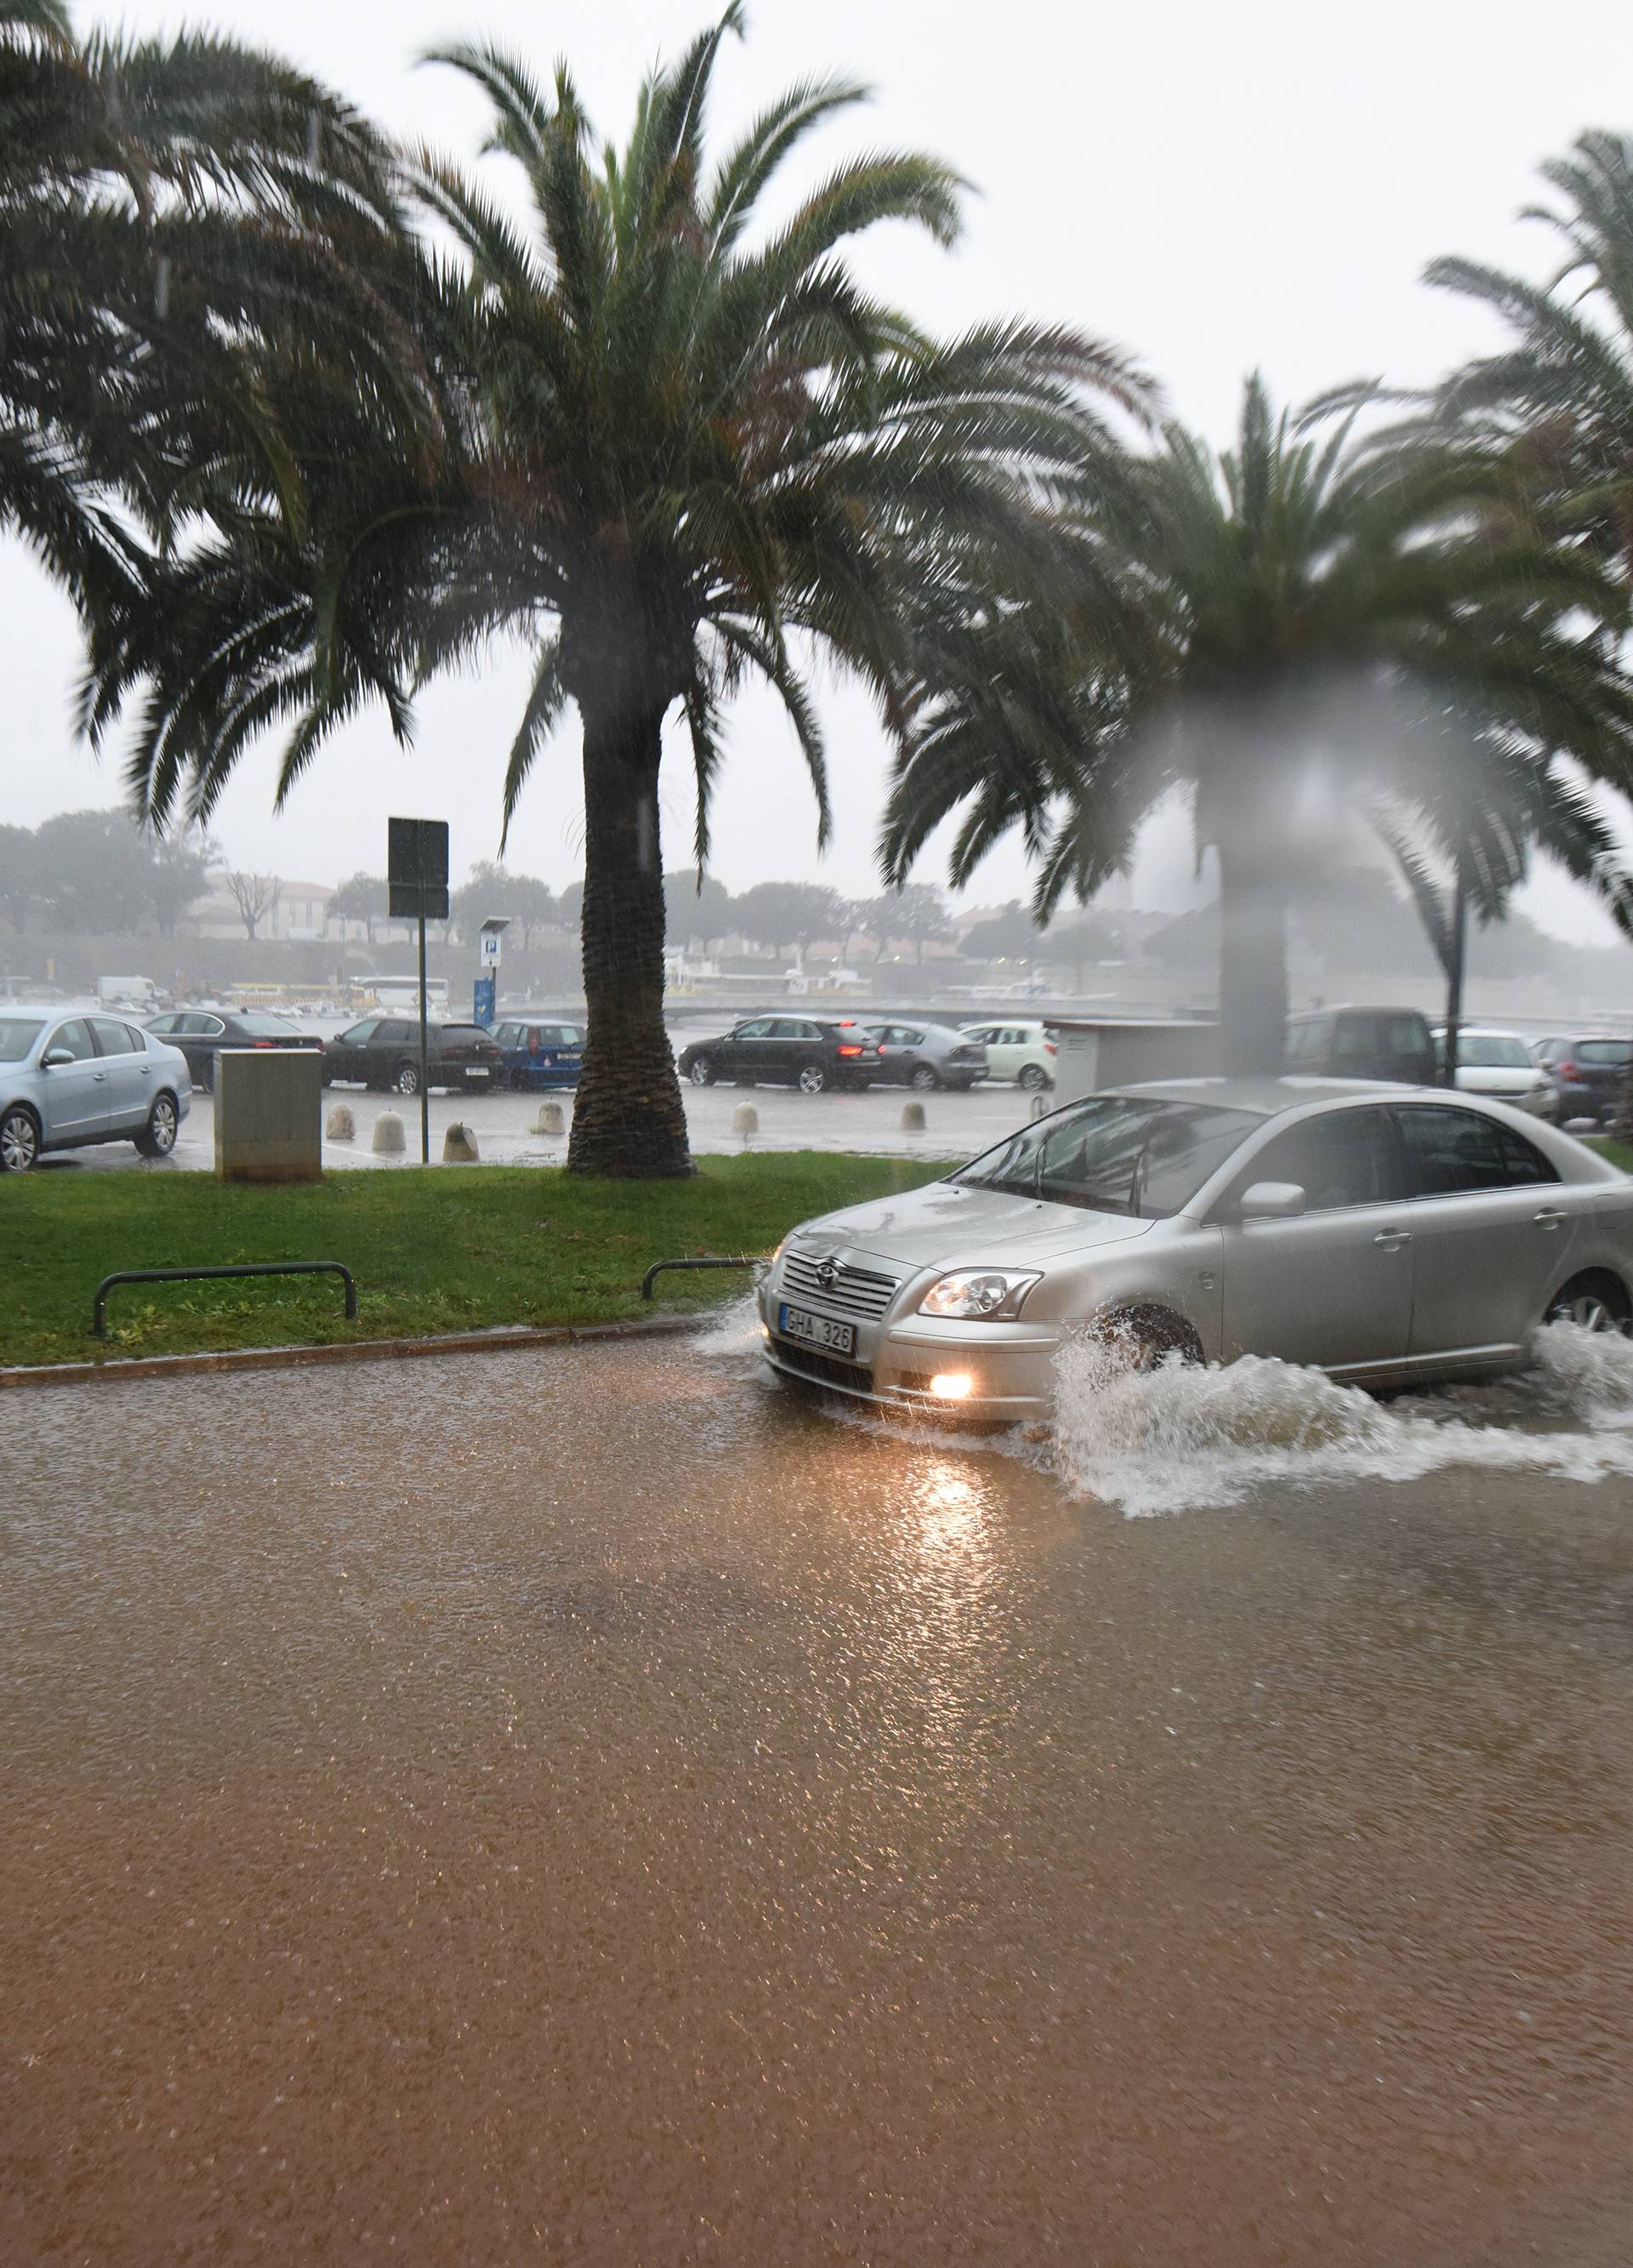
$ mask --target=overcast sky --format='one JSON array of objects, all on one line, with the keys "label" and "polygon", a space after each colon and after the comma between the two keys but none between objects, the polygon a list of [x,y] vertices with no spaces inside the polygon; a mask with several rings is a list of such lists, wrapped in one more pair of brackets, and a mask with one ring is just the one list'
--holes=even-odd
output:
[{"label": "overcast sky", "polygon": [[[869,273],[927,324],[947,330],[1010,310],[1067,320],[1131,350],[1160,379],[1177,413],[1217,439],[1229,438],[1245,372],[1261,366],[1280,397],[1295,400],[1361,373],[1421,383],[1491,340],[1482,317],[1418,282],[1426,261],[1451,250],[1539,270],[1549,256],[1544,232],[1513,217],[1535,192],[1534,166],[1587,126],[1633,127],[1626,7],[1578,0],[1541,11],[1514,0],[1376,0],[1365,11],[1313,8],[1308,0],[1153,0],[1136,10],[1066,1],[751,0],[748,40],[727,52],[717,81],[716,123],[733,127],[792,77],[829,71],[863,76],[877,89],[874,104],[805,147],[805,174],[861,145],[920,146],[948,159],[975,185],[965,240],[948,255],[894,232],[869,247]],[[146,33],[197,22],[281,48],[398,130],[473,155],[481,104],[449,71],[414,68],[419,51],[442,40],[489,34],[542,68],[565,53],[599,125],[622,139],[642,71],[707,19],[682,0],[492,0],[467,12],[444,0],[224,0],[199,10],[130,0],[117,18],[76,11]],[[416,750],[399,752],[378,717],[335,739],[280,817],[271,814],[273,749],[248,760],[219,807],[215,831],[235,863],[320,881],[383,865],[387,812],[448,817],[456,871],[497,850],[502,765],[524,694],[523,665],[502,660],[482,677],[444,682],[421,699]],[[869,892],[886,752],[866,703],[840,688],[826,696],[837,838],[819,868],[799,764],[774,708],[746,697],[736,712],[715,828],[714,870],[734,889],[769,875],[818,874],[850,894]],[[77,650],[70,613],[20,549],[0,546],[0,683],[5,687],[3,817],[30,825],[56,811],[120,800],[118,766],[77,747],[68,718]],[[511,843],[511,862],[563,885],[581,866],[576,736],[570,729],[539,762]],[[1190,887],[1185,830],[1159,828],[1136,875],[1137,902],[1181,903]],[[1601,917],[1563,879],[1541,878],[1526,903],[1549,927],[1585,937],[1609,934]],[[692,817],[680,750],[665,770],[666,863],[684,863]],[[990,860],[972,896],[1002,900],[1028,887],[1017,853]]]}]

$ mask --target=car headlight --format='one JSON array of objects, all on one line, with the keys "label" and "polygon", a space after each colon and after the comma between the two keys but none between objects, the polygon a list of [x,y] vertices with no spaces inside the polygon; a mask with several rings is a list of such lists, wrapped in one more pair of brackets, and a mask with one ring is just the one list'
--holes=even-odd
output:
[{"label": "car headlight", "polygon": [[977,1270],[945,1274],[929,1288],[920,1301],[918,1313],[947,1318],[991,1321],[1011,1320],[1018,1316],[1026,1294],[1041,1278],[1039,1273],[1002,1270]]}]

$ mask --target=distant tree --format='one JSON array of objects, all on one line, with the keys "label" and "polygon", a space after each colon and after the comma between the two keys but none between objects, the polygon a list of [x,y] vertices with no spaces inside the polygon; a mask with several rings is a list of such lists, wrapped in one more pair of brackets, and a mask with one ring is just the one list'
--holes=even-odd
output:
[{"label": "distant tree", "polygon": [[1030,910],[1022,907],[1019,900],[1012,900],[1002,912],[976,923],[963,935],[959,950],[967,958],[985,962],[1014,959],[1033,960],[1042,957],[1046,950],[1044,929],[1038,924]]},{"label": "distant tree", "polygon": [[33,831],[11,824],[0,824],[0,912],[17,936],[26,932],[29,912],[38,898],[37,857]]},{"label": "distant tree", "polygon": [[224,887],[236,905],[250,941],[257,939],[259,924],[275,910],[282,887],[280,877],[268,873],[255,873],[242,870],[228,870],[222,875]]},{"label": "distant tree", "polygon": [[851,907],[849,914],[852,928],[874,943],[876,961],[892,942],[909,942],[915,946],[916,962],[922,967],[925,944],[949,941],[955,932],[942,892],[931,885],[908,884]]},{"label": "distant tree", "polygon": [[805,946],[820,939],[844,939],[850,927],[850,909],[836,891],[826,886],[795,882],[768,881],[753,887],[735,902],[732,923],[749,940],[776,947]]},{"label": "distant tree", "polygon": [[738,929],[736,902],[728,890],[717,880],[704,873],[700,887],[697,869],[690,868],[666,873],[664,881],[666,937],[672,944],[701,943],[705,952]]},{"label": "distant tree", "polygon": [[327,910],[330,916],[347,921],[364,922],[369,944],[375,942],[375,923],[387,918],[389,901],[387,880],[360,871],[343,880],[329,898]]},{"label": "distant tree", "polygon": [[213,854],[207,839],[200,836],[177,836],[147,844],[150,902],[158,934],[167,938],[173,936],[177,922],[205,892]]},{"label": "distant tree", "polygon": [[516,941],[526,950],[530,946],[533,931],[557,917],[556,902],[548,885],[538,878],[516,873],[491,860],[475,863],[466,883],[452,895],[452,919],[462,944],[474,942],[483,919],[500,915],[509,918]]},{"label": "distant tree", "polygon": [[547,883],[535,876],[518,874],[510,879],[504,909],[509,913],[519,933],[522,950],[530,950],[535,932],[541,927],[558,925],[563,919],[558,902]]},{"label": "distant tree", "polygon": [[135,934],[153,919],[152,873],[149,844],[129,816],[121,810],[93,809],[60,814],[43,822],[33,837],[37,899],[50,922],[61,930],[84,934]]}]

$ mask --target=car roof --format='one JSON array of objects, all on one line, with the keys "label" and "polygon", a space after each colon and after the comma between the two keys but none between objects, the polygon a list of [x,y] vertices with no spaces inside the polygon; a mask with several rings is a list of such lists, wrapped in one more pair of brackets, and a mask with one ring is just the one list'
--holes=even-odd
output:
[{"label": "car roof", "polygon": [[1337,1014],[1393,1015],[1420,1017],[1424,1012],[1418,1009],[1396,1004],[1375,1004],[1343,1002],[1332,1004],[1327,1007],[1302,1012],[1288,1016],[1289,1023],[1303,1023]]},{"label": "car roof", "polygon": [[1204,1077],[1134,1084],[1107,1091],[1118,1094],[1236,1109],[1269,1117],[1323,1102],[1363,1101],[1370,1097],[1420,1095],[1428,1091],[1444,1094],[1447,1090],[1428,1090],[1408,1083],[1289,1076],[1254,1078]]}]

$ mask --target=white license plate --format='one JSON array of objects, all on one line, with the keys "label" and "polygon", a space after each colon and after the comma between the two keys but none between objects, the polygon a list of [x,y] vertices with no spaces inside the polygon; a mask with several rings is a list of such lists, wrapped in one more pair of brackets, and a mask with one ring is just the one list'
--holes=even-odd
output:
[{"label": "white license plate", "polygon": [[475,1079],[487,1079],[490,1074],[489,1069],[482,1067],[468,1067],[465,1074],[467,1078]]},{"label": "white license plate", "polygon": [[829,1351],[848,1356],[854,1354],[856,1342],[855,1327],[783,1305],[780,1307],[778,1329],[782,1335]]}]

